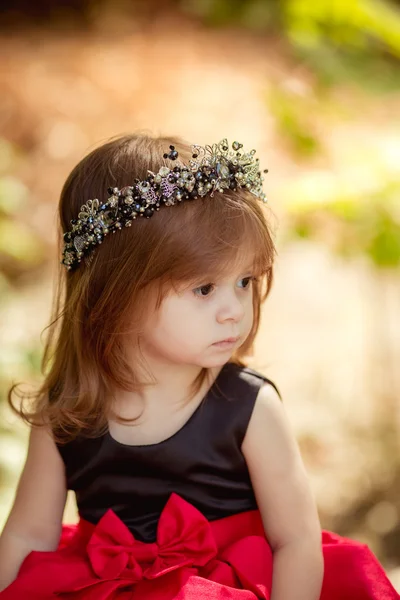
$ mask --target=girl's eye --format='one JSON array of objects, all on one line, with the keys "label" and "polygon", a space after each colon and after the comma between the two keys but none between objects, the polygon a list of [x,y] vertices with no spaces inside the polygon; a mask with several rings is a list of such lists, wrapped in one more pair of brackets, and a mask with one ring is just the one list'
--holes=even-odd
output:
[{"label": "girl's eye", "polygon": [[250,276],[245,278],[244,278],[240,281],[245,282],[244,289],[246,289],[248,288],[251,281],[256,279],[255,278]]},{"label": "girl's eye", "polygon": [[[204,285],[194,289],[193,291],[196,295],[201,297],[205,297],[209,296],[214,286],[214,284],[210,283],[205,285]],[[242,288],[243,289],[248,289],[251,281],[256,279],[255,277],[249,276],[250,277],[243,278],[242,277],[241,282],[245,282]]]},{"label": "girl's eye", "polygon": [[[201,297],[205,297],[208,296],[214,284],[210,284],[212,283],[198,287],[193,290],[195,294]],[[199,292],[201,293],[196,293]]]}]

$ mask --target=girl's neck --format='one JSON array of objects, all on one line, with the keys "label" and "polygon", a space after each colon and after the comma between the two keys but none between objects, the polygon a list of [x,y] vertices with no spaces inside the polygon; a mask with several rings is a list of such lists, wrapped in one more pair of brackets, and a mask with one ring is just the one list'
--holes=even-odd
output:
[{"label": "girl's neck", "polygon": [[[143,369],[139,375],[142,381],[152,383],[139,392],[129,392],[119,389],[115,395],[115,411],[122,415],[127,411],[132,416],[132,408],[134,412],[136,407],[140,407],[140,411],[147,406],[153,406],[160,402],[165,406],[169,405],[173,408],[177,408],[187,402],[190,395],[191,387],[196,378],[202,370],[202,366],[175,364],[162,360],[153,359],[146,359],[146,370]],[[204,382],[194,400],[206,392],[220,372],[222,365],[209,368],[209,376]]]},{"label": "girl's neck", "polygon": [[[206,378],[200,389],[189,402],[189,389],[201,367],[185,371],[186,378],[176,380],[172,375],[177,373],[173,370],[155,385],[144,390],[141,396],[131,392],[122,391],[115,395],[114,406],[114,414],[108,422],[108,429],[111,436],[118,442],[128,445],[148,445],[157,444],[173,435],[183,427],[197,409],[223,367],[219,366],[210,368],[210,378]],[[122,423],[115,419],[115,414],[124,419],[135,419],[130,423]]]}]

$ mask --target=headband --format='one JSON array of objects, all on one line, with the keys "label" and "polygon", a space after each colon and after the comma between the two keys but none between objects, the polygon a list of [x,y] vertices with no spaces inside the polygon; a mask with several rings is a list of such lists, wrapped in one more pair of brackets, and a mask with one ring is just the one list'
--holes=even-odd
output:
[{"label": "headband", "polygon": [[[242,152],[243,145],[235,141],[230,149],[226,138],[218,143],[204,147],[197,145],[191,146],[192,157],[188,165],[181,163],[171,169],[163,165],[156,174],[149,170],[146,180],[135,179],[132,186],[126,186],[120,190],[116,187],[108,188],[109,199],[101,205],[98,199],[88,200],[81,208],[77,218],[70,221],[72,228],[63,235],[64,243],[62,263],[68,271],[76,268],[86,256],[90,264],[93,257],[92,251],[110,233],[132,225],[133,220],[142,217],[149,218],[163,206],[172,206],[180,202],[206,196],[213,196],[214,192],[222,192],[226,189],[236,190],[243,187],[264,202],[267,202],[262,186],[263,178],[259,169],[259,159],[254,157],[256,151]],[[164,159],[177,160],[179,155],[174,146],[170,145],[169,152],[163,155]]]}]

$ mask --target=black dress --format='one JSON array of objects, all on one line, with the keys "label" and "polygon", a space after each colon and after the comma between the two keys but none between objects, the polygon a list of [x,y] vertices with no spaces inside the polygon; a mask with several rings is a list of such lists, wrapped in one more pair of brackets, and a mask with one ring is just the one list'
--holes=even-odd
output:
[{"label": "black dress", "polygon": [[[95,439],[77,439],[58,448],[65,464],[67,487],[75,491],[80,518],[78,525],[64,525],[58,549],[54,552],[31,552],[26,558],[15,581],[0,593],[0,600],[164,600],[269,600],[272,586],[273,554],[266,537],[241,447],[260,387],[267,383],[277,388],[269,379],[254,370],[227,363],[194,413],[179,431],[161,443],[143,446],[124,445],[116,441],[107,433]],[[399,600],[400,596],[392,586],[379,562],[366,545],[323,530],[321,539],[325,568],[321,600]]]},{"label": "black dress", "polygon": [[158,520],[171,493],[175,492],[198,509],[210,521],[257,508],[246,464],[241,451],[241,447],[260,386],[267,382],[275,386],[269,379],[248,367],[244,368],[232,363],[226,363],[194,413],[179,431],[161,443],[141,446],[124,445],[114,440],[108,432],[100,438],[77,440],[58,447],[65,464],[68,489],[75,490],[79,516],[92,523],[96,523],[110,507],[137,538],[150,543],[155,540]]}]

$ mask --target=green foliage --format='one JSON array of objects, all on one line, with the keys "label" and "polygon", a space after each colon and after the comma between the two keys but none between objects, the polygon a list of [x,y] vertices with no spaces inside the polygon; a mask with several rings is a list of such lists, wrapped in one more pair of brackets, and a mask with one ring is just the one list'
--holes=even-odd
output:
[{"label": "green foliage", "polygon": [[207,25],[217,27],[228,25],[244,26],[253,29],[265,29],[274,25],[280,17],[280,8],[278,3],[260,0],[180,0],[180,7],[187,12],[201,18]]},{"label": "green foliage", "polygon": [[372,48],[377,50],[384,49],[398,58],[400,57],[400,14],[394,5],[380,0],[317,0],[311,2],[307,0],[285,0],[282,4],[286,31],[289,37],[295,45],[316,47],[328,39],[334,46],[354,48],[365,50]]},{"label": "green foliage", "polygon": [[363,255],[368,257],[373,265],[378,268],[400,268],[400,211],[398,207],[398,200],[400,189],[400,184],[398,180],[383,182],[380,188],[364,196],[339,193],[326,199],[321,198],[316,202],[307,202],[306,198],[297,197],[295,202],[289,208],[288,228],[286,234],[286,239],[300,238],[321,242],[330,246],[333,251],[346,258],[358,255]]},{"label": "green foliage", "polygon": [[321,152],[321,147],[315,127],[310,109],[313,102],[315,103],[315,96],[312,101],[308,96],[303,96],[292,90],[283,88],[275,85],[267,94],[266,100],[269,112],[274,116],[279,138],[285,140],[289,147],[288,149],[299,157],[310,158]]},{"label": "green foliage", "polygon": [[386,0],[283,0],[276,2],[276,0],[180,0],[180,6],[183,10],[200,18],[209,26],[219,27],[229,25],[248,28],[252,30],[277,33],[288,41],[298,58],[316,73],[322,83],[331,85],[342,82],[358,83],[373,91],[398,89],[400,85],[398,62],[400,55],[400,13],[395,2]]},{"label": "green foliage", "polygon": [[[16,271],[20,271],[23,264],[28,268],[41,263],[44,258],[44,249],[38,237],[27,224],[22,221],[19,215],[26,213],[33,208],[29,206],[28,190],[25,185],[15,176],[11,174],[19,160],[19,155],[16,147],[0,137],[0,264],[14,263]],[[0,277],[0,288],[2,286]]]}]

